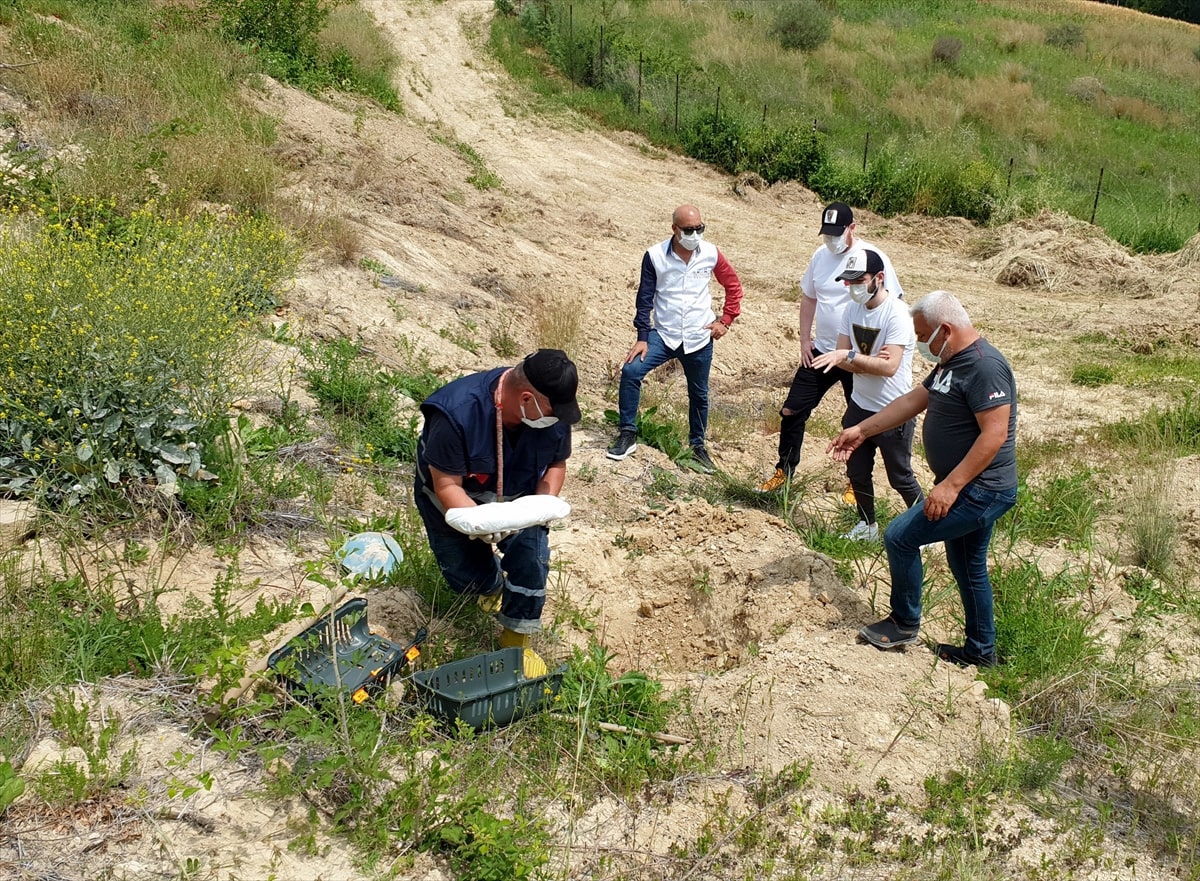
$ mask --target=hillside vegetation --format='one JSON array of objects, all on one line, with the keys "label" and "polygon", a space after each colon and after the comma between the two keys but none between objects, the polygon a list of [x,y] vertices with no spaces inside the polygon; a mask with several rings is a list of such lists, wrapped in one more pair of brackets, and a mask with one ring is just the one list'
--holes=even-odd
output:
[{"label": "hillside vegetation", "polygon": [[951,2],[762,2],[747,0],[716,3],[591,0],[526,0],[497,4],[510,15],[496,18],[491,39],[511,72],[539,91],[619,128],[633,129],[731,172],[753,171],[769,180],[799,179],[827,201],[839,199],[886,214],[924,213],[998,222],[1050,208],[1091,220],[1134,251],[1175,251],[1200,228],[1200,27],[1142,16],[1134,22],[1082,3]]},{"label": "hillside vegetation", "polygon": [[[776,498],[752,492],[774,450],[778,397],[794,366],[797,261],[809,254],[820,198],[784,175],[783,159],[807,175],[931,197],[957,181],[994,181],[998,165],[971,121],[908,130],[886,105],[862,118],[858,69],[886,80],[934,33],[925,14],[949,9],[964,34],[993,34],[965,3],[847,5],[809,56],[776,54],[820,96],[788,108],[790,87],[762,101],[784,127],[759,131],[738,103],[666,126],[664,84],[645,98],[651,138],[603,129],[594,118],[635,123],[626,85],[592,93],[552,67],[564,5],[473,0],[127,0],[0,0],[0,86],[5,138],[0,150],[0,764],[0,878],[420,881],[894,878],[970,881],[1200,881],[1200,599],[1200,415],[1196,269],[1200,238],[1171,255],[1140,257],[1060,213],[999,224],[1057,191],[1047,175],[975,203],[993,225],[859,213],[915,291],[951,280],[988,336],[1010,356],[1022,387],[1019,503],[998,526],[993,556],[1002,667],[952,670],[923,648],[888,654],[854,642],[856,627],[885,604],[887,563],[880,545],[848,541],[843,474],[821,452],[842,414],[832,399],[815,415],[795,488]],[[399,642],[428,634],[415,665],[426,670],[494,648],[495,621],[445,586],[409,497],[421,400],[456,374],[514,361],[539,346],[564,347],[579,364],[585,418],[575,432],[567,488],[573,517],[551,533],[553,569],[539,652],[564,671],[554,710],[484,733],[433,716],[414,698],[410,666],[360,705],[339,689],[290,690],[266,674],[240,699],[222,699],[284,636],[346,592],[370,597],[372,626]],[[620,360],[629,345],[636,260],[681,200],[695,200],[747,284],[746,308],[716,360],[711,440],[718,474],[687,470],[683,378],[664,369],[646,387],[639,454],[619,464],[605,459]],[[773,43],[767,3],[575,3],[578,52],[602,20],[627,43],[654,35],[661,75],[722,85],[746,101],[767,83],[733,62]],[[962,616],[943,554],[929,549],[924,638],[958,639]],[[394,534],[404,559],[382,578],[351,576],[337,557],[346,537],[367,530]],[[662,148],[683,143],[779,159],[774,186],[740,180]],[[901,106],[956,102],[975,75],[922,62],[929,94]],[[1193,202],[1174,194],[1144,228],[1169,237]],[[871,141],[868,173],[855,172],[850,141],[892,118],[899,128]],[[1012,53],[1033,60],[1092,49],[1047,47],[1041,24]],[[488,53],[490,42],[531,88],[512,82]],[[1018,258],[1034,280],[997,281]],[[1113,66],[1150,89],[1135,63]],[[1195,127],[1194,105],[1170,110]],[[881,496],[882,523],[899,508]]]}]

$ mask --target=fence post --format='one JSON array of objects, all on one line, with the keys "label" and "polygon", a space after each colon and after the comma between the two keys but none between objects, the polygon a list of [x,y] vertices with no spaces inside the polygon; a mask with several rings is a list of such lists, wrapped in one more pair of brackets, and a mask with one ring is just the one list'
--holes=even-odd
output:
[{"label": "fence post", "polygon": [[718,85],[716,95],[716,101],[714,117],[714,125],[719,125],[720,97],[721,89]]},{"label": "fence post", "polygon": [[867,163],[869,143],[870,135],[870,131],[868,131],[865,138],[863,154],[862,167],[863,172],[865,173],[867,169]]},{"label": "fence post", "polygon": [[763,106],[762,121],[762,125],[766,126],[768,106],[765,102]]},{"label": "fence post", "polygon": [[678,133],[679,117],[680,78],[679,72],[677,70],[675,78],[675,106],[674,127],[674,131]]},{"label": "fence post", "polygon": [[596,84],[597,88],[604,88],[604,26],[602,23],[599,28],[598,49],[598,59],[599,69],[596,76]]},{"label": "fence post", "polygon": [[575,82],[575,49],[573,37],[573,4],[569,4],[568,46],[570,54],[569,57],[569,67],[568,74],[574,90]]},{"label": "fence post", "polygon": [[1099,177],[1090,220],[1089,223],[1094,224],[1094,222],[1104,174],[1104,167],[1102,166],[1100,170]]},{"label": "fence post", "polygon": [[1008,198],[1010,193],[1014,158],[1010,157],[1008,168],[1006,188],[1006,199]]},{"label": "fence post", "polygon": [[639,50],[638,78],[637,93],[637,115],[640,115],[642,103],[643,66],[643,54]]}]

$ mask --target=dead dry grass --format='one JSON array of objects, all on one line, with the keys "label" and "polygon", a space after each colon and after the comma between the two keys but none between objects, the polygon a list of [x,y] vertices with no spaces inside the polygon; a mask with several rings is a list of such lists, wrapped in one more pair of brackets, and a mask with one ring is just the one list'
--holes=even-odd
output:
[{"label": "dead dry grass", "polygon": [[1034,95],[1032,84],[1022,81],[1014,82],[1004,75],[973,79],[963,92],[964,115],[979,122],[1008,137],[1029,139],[1046,145],[1059,136],[1060,132],[1049,102]]}]

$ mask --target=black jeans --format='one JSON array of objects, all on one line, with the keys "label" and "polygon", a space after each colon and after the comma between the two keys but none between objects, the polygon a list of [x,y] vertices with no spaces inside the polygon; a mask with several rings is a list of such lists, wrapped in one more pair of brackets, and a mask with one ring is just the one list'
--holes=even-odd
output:
[{"label": "black jeans", "polygon": [[[836,367],[826,372],[801,365],[793,378],[787,398],[781,408],[781,420],[779,446],[779,456],[776,467],[791,475],[800,461],[807,419],[829,390],[836,384],[841,383],[845,400],[849,404],[852,387],[853,374]],[[813,359],[824,353],[814,348],[812,352]],[[791,410],[791,415],[784,414],[783,410]]]},{"label": "black jeans", "polygon": [[[867,438],[851,455],[846,464],[846,472],[854,492],[860,519],[869,524],[876,521],[873,476],[876,449],[881,453],[889,483],[901,496],[909,508],[923,500],[923,492],[914,475],[911,464],[911,454],[915,425],[915,418],[895,428]],[[843,429],[859,424],[874,413],[850,401],[842,421]]]}]

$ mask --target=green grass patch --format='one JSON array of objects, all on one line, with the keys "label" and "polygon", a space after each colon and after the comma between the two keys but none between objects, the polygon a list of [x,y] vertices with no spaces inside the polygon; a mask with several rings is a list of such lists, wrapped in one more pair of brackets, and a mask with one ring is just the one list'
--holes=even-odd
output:
[{"label": "green grass patch", "polygon": [[312,392],[341,442],[355,451],[356,456],[365,462],[415,461],[418,434],[416,413],[401,413],[396,393],[403,383],[364,352],[360,344],[344,339],[304,348],[310,363],[305,375]]},{"label": "green grass patch", "polygon": [[1083,577],[1066,570],[1046,577],[1033,562],[1021,562],[1008,566],[993,567],[991,574],[994,594],[997,652],[1003,663],[981,674],[998,697],[1014,701],[1037,683],[1086,669],[1096,661],[1100,652],[1080,603],[1088,585]]},{"label": "green grass patch", "polygon": [[[1090,218],[1100,167],[1106,174],[1095,221],[1135,251],[1175,251],[1195,232],[1200,211],[1191,195],[1200,185],[1200,171],[1186,158],[1200,153],[1200,89],[1194,73],[1194,39],[1181,24],[1145,19],[1134,40],[1117,19],[1097,13],[1071,18],[1013,3],[917,4],[900,11],[864,1],[839,3],[830,33],[817,26],[829,11],[803,19],[796,4],[691,4],[681,9],[654,3],[615,5],[605,0],[582,0],[572,4],[508,3],[493,20],[491,46],[515,77],[551,101],[577,110],[613,128],[639,130],[656,144],[684,151],[732,172],[752,169],[772,181],[777,174],[801,180],[827,200],[838,198],[884,213],[958,214],[979,221],[1006,219],[1048,207]],[[777,171],[768,162],[799,138],[813,138],[808,160]],[[1102,84],[1083,101],[1066,86],[1087,76]],[[937,44],[959,46],[950,65],[929,50]]]},{"label": "green grass patch", "polygon": [[1110,384],[1115,381],[1115,373],[1109,365],[1090,363],[1076,364],[1072,369],[1070,380],[1073,384],[1088,387],[1097,387]]},{"label": "green grass patch", "polygon": [[1055,474],[1048,477],[1023,475],[1019,482],[1016,505],[996,524],[996,529],[1007,538],[1010,546],[1021,540],[1035,544],[1048,544],[1062,540],[1074,547],[1083,547],[1091,542],[1096,521],[1100,513],[1102,500],[1097,475],[1089,468],[1083,467]]},{"label": "green grass patch", "polygon": [[1113,436],[1122,443],[1133,445],[1141,449],[1187,455],[1200,452],[1200,397],[1188,391],[1179,403],[1168,407],[1154,406],[1139,420],[1122,420],[1109,426]]}]

